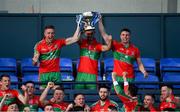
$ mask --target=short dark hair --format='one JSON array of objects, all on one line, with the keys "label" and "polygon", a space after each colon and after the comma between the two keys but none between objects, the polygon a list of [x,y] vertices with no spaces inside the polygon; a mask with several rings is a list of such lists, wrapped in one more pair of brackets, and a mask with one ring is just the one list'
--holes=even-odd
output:
[{"label": "short dark hair", "polygon": [[74,99],[79,95],[83,95],[84,97],[84,94],[82,93],[78,93],[74,95]]},{"label": "short dark hair", "polygon": [[56,28],[52,25],[48,25],[44,27],[44,31],[47,29],[54,29]]},{"label": "short dark hair", "polygon": [[32,81],[27,81],[23,84],[25,85],[29,83],[30,83],[34,85],[36,84]]},{"label": "short dark hair", "polygon": [[52,106],[53,108],[53,105],[49,103],[45,105],[43,109],[44,111],[45,107],[49,106]]},{"label": "short dark hair", "polygon": [[64,88],[60,87],[57,87],[57,89],[56,87],[54,91],[59,90],[63,91],[64,93]]},{"label": "short dark hair", "polygon": [[173,90],[173,86],[169,84],[161,84],[161,88],[166,86],[168,88]]},{"label": "short dark hair", "polygon": [[155,95],[153,94],[145,94],[144,97],[147,96],[151,96],[155,101]]},{"label": "short dark hair", "polygon": [[7,74],[3,74],[0,76],[0,80],[4,79],[2,78],[4,77],[8,77],[10,80],[10,76]]},{"label": "short dark hair", "polygon": [[122,28],[124,29],[121,29],[120,33],[122,33],[124,31],[129,32],[131,35],[131,30],[127,28]]},{"label": "short dark hair", "polygon": [[101,88],[105,88],[109,91],[110,91],[110,87],[108,85],[104,84],[100,84],[98,88],[98,90],[99,92]]}]

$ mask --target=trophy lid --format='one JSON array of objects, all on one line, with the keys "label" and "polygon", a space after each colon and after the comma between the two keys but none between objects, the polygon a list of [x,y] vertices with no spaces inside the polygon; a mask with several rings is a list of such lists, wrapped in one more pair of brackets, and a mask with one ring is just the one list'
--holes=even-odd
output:
[{"label": "trophy lid", "polygon": [[84,11],[83,16],[88,17],[92,17],[93,15],[93,14],[90,10],[89,12],[85,12]]},{"label": "trophy lid", "polygon": [[89,26],[88,26],[83,29],[86,31],[91,30],[95,30],[95,27]]}]

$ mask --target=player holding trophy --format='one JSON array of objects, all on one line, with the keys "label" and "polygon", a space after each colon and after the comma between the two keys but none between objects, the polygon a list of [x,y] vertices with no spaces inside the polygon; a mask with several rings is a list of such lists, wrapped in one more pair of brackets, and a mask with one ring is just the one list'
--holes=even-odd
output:
[{"label": "player holding trophy", "polygon": [[[96,40],[95,35],[95,25],[99,20],[101,17],[100,13],[96,12],[85,12],[77,16],[77,22],[79,25],[80,29],[83,33],[81,36],[80,40],[78,42],[80,49],[80,59],[78,67],[78,71],[76,79],[76,82],[95,82],[97,81],[98,73],[98,60],[102,51],[106,51],[110,49],[111,47],[111,42],[108,43],[108,45],[103,45]],[[77,89],[94,89],[96,88],[96,84],[78,84],[74,86]],[[112,36],[109,36],[109,41],[111,41],[112,40]]]}]

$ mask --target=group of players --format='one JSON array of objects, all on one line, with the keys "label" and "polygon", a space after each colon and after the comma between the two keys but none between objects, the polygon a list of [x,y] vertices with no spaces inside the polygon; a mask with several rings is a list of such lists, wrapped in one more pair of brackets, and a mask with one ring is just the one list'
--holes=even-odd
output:
[{"label": "group of players", "polygon": [[[10,77],[6,74],[1,76],[0,97],[1,102],[0,106],[0,110],[5,111],[12,111],[11,108],[15,111],[21,110],[26,111],[36,111],[39,107],[44,109],[44,111],[75,111],[79,110],[84,111],[123,111],[127,112],[138,111],[162,111],[166,109],[176,109],[179,103],[179,98],[174,96],[171,87],[165,85],[161,87],[161,95],[160,99],[161,103],[158,109],[153,107],[154,99],[153,95],[149,94],[145,95],[143,104],[140,103],[137,96],[137,88],[129,83],[133,82],[135,76],[134,75],[133,64],[136,60],[140,71],[144,74],[144,78],[148,78],[148,74],[145,69],[141,61],[139,49],[134,45],[130,42],[131,32],[128,28],[121,29],[120,36],[121,41],[112,40],[112,36],[107,34],[105,30],[104,26],[102,22],[102,16],[98,23],[99,31],[104,40],[106,44],[104,45],[96,41],[96,39],[94,36],[95,32],[95,28],[90,26],[85,25],[83,31],[80,31],[79,25],[78,23],[74,36],[62,39],[55,39],[55,27],[51,25],[46,26],[44,29],[44,35],[43,39],[36,44],[34,48],[33,64],[35,65],[39,64],[39,82],[43,83],[48,82],[48,85],[44,84],[39,88],[44,91],[42,92],[41,96],[36,96],[34,93],[34,83],[31,81],[22,86],[23,95],[18,92],[18,91],[10,89]],[[110,94],[110,90],[107,86],[103,85],[98,87],[99,93],[100,99],[91,106],[85,105],[85,99],[83,94],[80,93],[74,96],[74,102],[69,104],[63,101],[64,95],[64,90],[55,83],[61,82],[61,78],[59,65],[61,48],[66,45],[72,44],[73,43],[78,43],[80,48],[80,60],[77,71],[76,82],[97,82],[98,70],[98,60],[102,51],[112,50],[114,59],[114,68],[112,74],[112,79],[115,92],[116,90],[117,95],[122,102],[124,106],[120,109],[116,103],[108,98]],[[97,87],[95,84],[77,84],[74,89],[96,89]],[[54,91],[53,97],[49,100],[46,99],[49,89],[53,89]],[[118,83],[124,83],[124,89],[121,88]],[[18,108],[17,104],[22,105]]]}]

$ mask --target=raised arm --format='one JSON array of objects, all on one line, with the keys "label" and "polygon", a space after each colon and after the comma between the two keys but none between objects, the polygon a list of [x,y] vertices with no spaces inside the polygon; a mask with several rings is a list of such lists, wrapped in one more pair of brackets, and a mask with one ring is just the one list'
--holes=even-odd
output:
[{"label": "raised arm", "polygon": [[46,98],[48,93],[50,89],[54,87],[54,83],[52,82],[48,82],[48,85],[47,86],[41,95],[39,101],[40,99],[40,101],[42,105],[46,105],[48,102],[48,101],[44,99]]},{"label": "raised arm", "polygon": [[112,36],[109,36],[108,40],[108,44],[107,45],[103,45],[102,47],[102,51],[105,51],[110,50],[112,43]]},{"label": "raised arm", "polygon": [[65,41],[66,41],[66,45],[67,45],[77,42],[79,40],[80,36],[81,32],[80,34],[80,29],[78,24],[77,23],[77,27],[75,32],[73,36],[72,37],[68,37]]},{"label": "raised arm", "polygon": [[0,110],[1,110],[4,104],[6,99],[8,96],[8,94],[5,94],[2,99],[0,103]]},{"label": "raised arm", "polygon": [[25,98],[21,93],[20,95],[19,93],[18,98],[23,104],[26,104],[27,103],[27,99],[25,99]]},{"label": "raised arm", "polygon": [[[29,99],[28,92],[27,91],[27,87],[24,85],[22,85],[21,88],[24,93],[24,97],[23,95],[24,99],[24,103],[27,104]],[[22,96],[18,97],[21,98],[21,97]]]},{"label": "raised arm", "polygon": [[145,78],[148,77],[148,73],[147,73],[141,60],[141,58],[137,58],[137,61],[139,69],[144,75]]},{"label": "raised arm", "polygon": [[103,25],[102,21],[102,17],[101,15],[99,22],[98,21],[99,30],[101,35],[105,41],[107,45],[111,42],[109,41],[113,39],[109,39],[113,37],[112,36],[107,34],[105,31],[104,25]]},{"label": "raised arm", "polygon": [[40,54],[37,50],[37,43],[34,48],[34,55],[32,59],[32,63],[35,67],[37,65],[39,58]]}]

